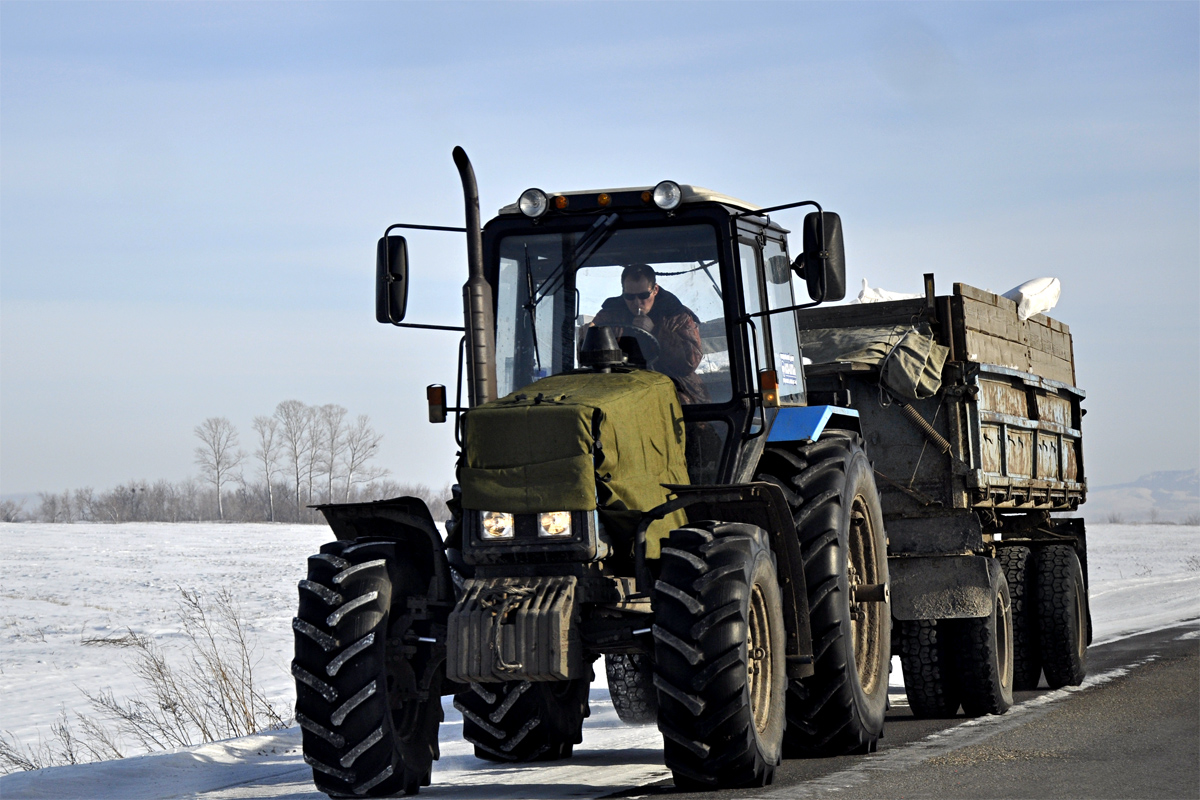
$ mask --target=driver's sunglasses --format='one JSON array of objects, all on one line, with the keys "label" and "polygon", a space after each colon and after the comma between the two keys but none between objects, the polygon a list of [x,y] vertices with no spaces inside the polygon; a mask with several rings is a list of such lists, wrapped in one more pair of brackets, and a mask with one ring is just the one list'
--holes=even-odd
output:
[{"label": "driver's sunglasses", "polygon": [[639,300],[643,301],[648,300],[653,292],[651,290],[645,291],[633,293],[623,293],[624,299],[628,301]]}]

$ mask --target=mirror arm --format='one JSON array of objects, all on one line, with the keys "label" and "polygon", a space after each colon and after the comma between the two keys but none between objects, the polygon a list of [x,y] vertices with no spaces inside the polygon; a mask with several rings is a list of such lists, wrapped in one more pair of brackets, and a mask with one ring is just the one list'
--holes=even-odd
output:
[{"label": "mirror arm", "polygon": [[759,209],[752,211],[745,211],[731,216],[735,219],[748,216],[761,216],[774,211],[789,209],[809,205],[813,206],[819,211],[824,211],[816,201],[800,201],[791,203]]},{"label": "mirror arm", "polygon": [[407,229],[430,230],[462,233],[467,230],[462,227],[457,227],[437,226],[413,224],[405,224],[397,223],[389,226],[385,231],[385,237],[394,229],[401,228]]},{"label": "mirror arm", "polygon": [[[409,229],[443,231],[461,233],[465,232],[467,228],[459,227],[439,226],[399,223],[388,225],[384,233],[385,242],[393,229]],[[459,331],[465,331],[464,327],[457,327],[419,324],[399,322],[394,318],[389,304],[388,312],[389,322],[395,326],[403,327]],[[389,285],[395,282],[396,278],[392,273],[390,263],[390,247],[386,246],[383,248],[385,264],[385,280]]]},{"label": "mirror arm", "polygon": [[437,330],[453,331],[458,332],[464,332],[465,328],[461,326],[449,326],[429,324],[423,324],[399,322],[392,321],[391,324],[398,327]]},{"label": "mirror arm", "polygon": [[[818,233],[820,242],[820,248],[817,255],[822,263],[821,276],[822,282],[821,297],[812,304],[806,304],[793,307],[797,309],[810,307],[825,302],[828,290],[824,280],[825,270],[825,263],[828,259],[828,253],[826,245],[823,208],[815,201],[800,201],[791,203],[758,209],[754,211],[746,211],[733,215],[734,219],[749,216],[761,216],[776,211],[806,206],[814,206],[817,210]],[[804,278],[804,273],[797,269],[797,274]]]}]

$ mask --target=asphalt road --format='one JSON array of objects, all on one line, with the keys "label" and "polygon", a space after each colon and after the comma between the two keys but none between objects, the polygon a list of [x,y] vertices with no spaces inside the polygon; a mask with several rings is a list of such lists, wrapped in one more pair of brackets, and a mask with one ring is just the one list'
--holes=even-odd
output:
[{"label": "asphalt road", "polygon": [[613,797],[669,795],[679,798],[786,798],[835,797],[842,800],[929,798],[934,800],[961,798],[1200,798],[1200,625],[1194,622],[1089,648],[1089,676],[1082,688],[1018,692],[1009,714],[969,720],[916,720],[905,705],[891,709],[877,754],[826,759],[784,761],[771,787],[690,795],[677,792],[669,781],[619,793]]}]

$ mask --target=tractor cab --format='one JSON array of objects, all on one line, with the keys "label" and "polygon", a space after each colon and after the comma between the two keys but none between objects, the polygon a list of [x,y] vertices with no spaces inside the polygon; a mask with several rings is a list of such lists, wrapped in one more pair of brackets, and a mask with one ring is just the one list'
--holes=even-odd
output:
[{"label": "tractor cab", "polygon": [[[643,367],[669,376],[676,386],[686,422],[688,475],[695,485],[747,481],[755,463],[738,446],[770,427],[778,408],[805,405],[803,362],[795,310],[844,297],[844,262],[840,221],[835,213],[814,212],[805,217],[804,250],[794,259],[788,249],[788,232],[768,217],[767,212],[816,203],[798,203],[767,209],[700,187],[664,181],[656,186],[558,193],[529,189],[482,228],[482,277],[491,298],[496,398],[510,395],[542,378],[585,368],[582,358],[589,328],[614,326],[630,366]],[[649,331],[629,324],[649,301]],[[626,294],[627,283],[644,291]],[[804,289],[814,302],[804,303]]]}]

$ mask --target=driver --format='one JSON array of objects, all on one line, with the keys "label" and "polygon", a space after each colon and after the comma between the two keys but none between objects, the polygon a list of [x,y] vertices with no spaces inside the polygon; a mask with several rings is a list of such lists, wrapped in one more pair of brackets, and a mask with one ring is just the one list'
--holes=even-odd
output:
[{"label": "driver", "polygon": [[681,403],[688,404],[709,402],[709,396],[695,371],[703,355],[698,317],[673,294],[657,285],[655,269],[645,263],[625,266],[621,276],[623,295],[607,298],[592,322],[594,326],[618,328],[617,337],[623,335],[622,328],[631,327],[652,335],[658,340],[660,352],[654,365],[656,370],[673,378]]}]

